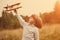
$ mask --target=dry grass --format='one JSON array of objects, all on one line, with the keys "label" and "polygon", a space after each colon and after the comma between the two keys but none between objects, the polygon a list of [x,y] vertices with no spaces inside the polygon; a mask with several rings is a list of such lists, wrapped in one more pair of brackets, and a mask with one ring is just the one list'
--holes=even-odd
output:
[{"label": "dry grass", "polygon": [[[40,40],[60,40],[60,24],[55,24],[53,25],[44,25],[43,28],[40,29]],[[16,29],[14,30],[6,30],[0,31],[0,40],[21,40],[22,36],[22,29]]]},{"label": "dry grass", "polygon": [[40,31],[40,40],[60,40],[60,24],[56,24],[52,25],[45,25]]},{"label": "dry grass", "polygon": [[21,36],[22,32],[22,29],[16,29],[14,30],[8,30],[0,31],[0,40],[21,40],[22,34]]}]

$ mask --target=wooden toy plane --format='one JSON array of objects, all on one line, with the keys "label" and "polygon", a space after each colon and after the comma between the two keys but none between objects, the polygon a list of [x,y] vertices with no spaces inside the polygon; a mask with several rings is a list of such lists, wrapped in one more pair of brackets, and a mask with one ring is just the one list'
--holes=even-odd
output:
[{"label": "wooden toy plane", "polygon": [[[7,11],[15,11],[13,12],[17,13],[17,9],[22,8],[22,6],[14,8],[14,6],[17,6],[21,4],[19,3],[15,4],[14,4],[10,6],[6,5],[8,6],[4,7],[6,10]],[[9,9],[8,10],[8,8],[9,8]]]},{"label": "wooden toy plane", "polygon": [[6,7],[4,7],[5,9],[15,7],[13,6],[20,5],[22,3],[18,3],[14,4],[10,6],[8,6],[8,3]]}]

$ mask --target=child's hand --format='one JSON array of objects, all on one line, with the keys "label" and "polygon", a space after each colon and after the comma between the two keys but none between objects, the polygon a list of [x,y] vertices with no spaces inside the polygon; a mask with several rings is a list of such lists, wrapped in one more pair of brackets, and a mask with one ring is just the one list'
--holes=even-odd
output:
[{"label": "child's hand", "polygon": [[14,13],[17,14],[17,10],[16,9],[12,11],[16,12]]}]

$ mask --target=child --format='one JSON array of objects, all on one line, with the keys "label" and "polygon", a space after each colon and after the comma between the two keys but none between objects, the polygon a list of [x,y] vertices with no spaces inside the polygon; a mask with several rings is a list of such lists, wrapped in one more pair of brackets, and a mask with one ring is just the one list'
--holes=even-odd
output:
[{"label": "child", "polygon": [[[40,18],[37,17],[39,16],[33,15],[28,19],[28,22],[25,22],[25,21],[21,16],[16,13],[16,17],[17,17],[20,23],[23,27],[23,31],[22,40],[39,40],[39,27],[38,27],[40,24],[40,28],[42,23]],[[40,23],[39,24],[39,22],[40,22]],[[37,27],[37,25],[38,25],[38,26]]]}]

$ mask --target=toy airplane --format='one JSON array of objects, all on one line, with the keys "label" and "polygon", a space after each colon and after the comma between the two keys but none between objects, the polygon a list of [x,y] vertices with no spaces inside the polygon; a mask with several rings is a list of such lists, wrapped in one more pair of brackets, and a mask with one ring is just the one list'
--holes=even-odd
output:
[{"label": "toy airplane", "polygon": [[19,3],[15,4],[14,4],[10,6],[7,5],[7,7],[3,7],[7,10],[5,11],[15,11],[13,12],[17,13],[17,9],[22,8],[22,6],[14,8],[14,6],[16,6],[17,4],[17,6],[21,4]]},{"label": "toy airplane", "polygon": [[8,6],[8,3],[6,7],[3,7],[6,9],[11,8],[17,5],[20,5],[22,3],[18,3],[14,4],[10,6]]}]

